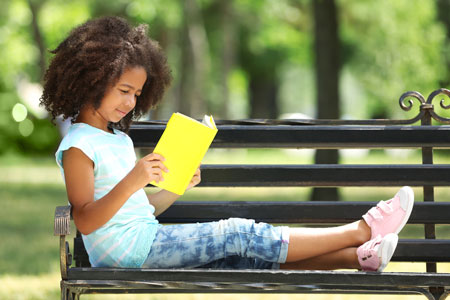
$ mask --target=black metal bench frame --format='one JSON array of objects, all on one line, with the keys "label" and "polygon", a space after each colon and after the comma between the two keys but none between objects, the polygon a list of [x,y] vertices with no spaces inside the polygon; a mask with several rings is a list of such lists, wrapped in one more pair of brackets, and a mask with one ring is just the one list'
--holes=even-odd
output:
[{"label": "black metal bench frame", "polygon": [[[432,119],[449,125],[450,119],[439,116],[434,110],[432,102],[439,95],[450,97],[450,90],[440,89],[430,94],[427,100],[418,92],[407,92],[400,97],[399,102],[403,110],[410,110],[417,100],[420,104],[420,112],[415,118],[404,120],[237,120],[218,122],[219,132],[211,147],[222,148],[310,148],[317,149],[374,148],[418,148],[422,150],[422,164],[392,165],[202,165],[202,186],[230,187],[287,186],[335,187],[344,186],[399,186],[406,185],[423,187],[424,201],[416,204],[408,224],[425,224],[425,239],[400,240],[393,261],[426,262],[427,272],[380,273],[335,271],[238,270],[184,269],[163,269],[91,268],[79,232],[74,241],[74,252],[75,266],[71,267],[72,257],[66,237],[69,233],[71,219],[69,206],[55,208],[55,235],[60,235],[61,299],[78,299],[81,294],[90,293],[362,293],[385,294],[423,294],[429,299],[444,299],[450,292],[450,273],[437,273],[436,262],[450,262],[450,239],[436,239],[435,224],[450,224],[450,203],[449,198],[434,202],[434,186],[450,186],[450,165],[433,165],[433,148],[450,148],[450,126],[446,125],[432,126]],[[243,217],[271,223],[346,223],[357,219],[375,203],[322,201],[316,202],[219,202],[181,202],[176,203],[157,219],[162,223],[180,223],[209,221],[231,217]],[[136,148],[153,148],[165,127],[165,121],[136,122],[129,131]],[[443,109],[450,108],[442,99],[440,104]],[[417,121],[421,121],[421,126],[413,126]]]}]

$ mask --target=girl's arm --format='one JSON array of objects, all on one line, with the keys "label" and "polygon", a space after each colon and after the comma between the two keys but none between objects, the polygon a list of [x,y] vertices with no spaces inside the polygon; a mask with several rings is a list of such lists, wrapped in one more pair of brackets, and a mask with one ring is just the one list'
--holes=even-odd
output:
[{"label": "girl's arm", "polygon": [[94,202],[94,164],[82,151],[77,148],[71,148],[63,152],[63,165],[65,177],[66,188],[69,201],[73,208],[73,218],[78,230],[85,235],[89,234],[102,226],[112,218],[133,193],[142,188],[149,182],[153,180],[158,181],[162,180],[162,170],[168,171],[166,167],[162,164],[163,157],[157,154],[150,154],[139,160],[135,167],[107,194]]},{"label": "girl's arm", "polygon": [[[170,192],[166,190],[162,190],[154,194],[147,195],[150,203],[155,207],[155,211],[154,215],[157,216],[164,212],[168,208],[177,200],[180,196],[174,193]],[[201,172],[199,167],[195,173],[191,181],[186,190],[188,190],[200,183],[201,179]]]}]

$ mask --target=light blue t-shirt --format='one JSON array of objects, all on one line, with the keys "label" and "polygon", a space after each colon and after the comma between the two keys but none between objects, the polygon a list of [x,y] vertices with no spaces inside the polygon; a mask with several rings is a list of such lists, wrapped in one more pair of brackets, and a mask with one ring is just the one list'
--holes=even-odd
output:
[{"label": "light blue t-shirt", "polygon": [[[157,230],[161,226],[155,218],[154,213],[155,209],[149,202],[144,190],[140,189],[130,197],[117,213],[104,225],[88,235],[82,235],[85,247],[89,255],[90,264],[94,267],[141,267],[148,255]],[[62,165],[63,151],[75,146],[79,149],[94,162],[94,186],[95,190],[94,197],[95,201],[103,197],[129,173],[135,167],[136,159],[133,143],[129,136],[118,130],[114,129],[114,133],[109,133],[84,123],[76,123],[71,126],[67,134],[61,142],[55,155],[64,179],[64,171]]]}]

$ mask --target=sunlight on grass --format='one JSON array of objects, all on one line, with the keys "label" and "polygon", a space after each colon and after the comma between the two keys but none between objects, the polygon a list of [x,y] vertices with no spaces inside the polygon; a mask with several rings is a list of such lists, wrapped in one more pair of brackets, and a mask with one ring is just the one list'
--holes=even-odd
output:
[{"label": "sunlight on grass", "polygon": [[45,274],[38,276],[30,276],[22,275],[18,276],[14,275],[0,275],[0,299],[10,299],[37,300],[58,299],[60,294],[59,289],[59,285],[60,275],[55,272],[49,274]]},{"label": "sunlight on grass", "polygon": [[0,183],[18,183],[41,184],[50,183],[64,185],[64,182],[57,166],[50,165],[46,166],[40,166],[26,165],[24,166],[4,166],[0,167]]}]

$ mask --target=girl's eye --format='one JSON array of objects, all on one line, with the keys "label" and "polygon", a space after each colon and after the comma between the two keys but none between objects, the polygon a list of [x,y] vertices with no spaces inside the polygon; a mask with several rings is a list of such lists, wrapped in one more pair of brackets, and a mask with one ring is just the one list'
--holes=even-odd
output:
[{"label": "girl's eye", "polygon": [[126,94],[129,92],[126,90],[120,90],[121,93]]}]

